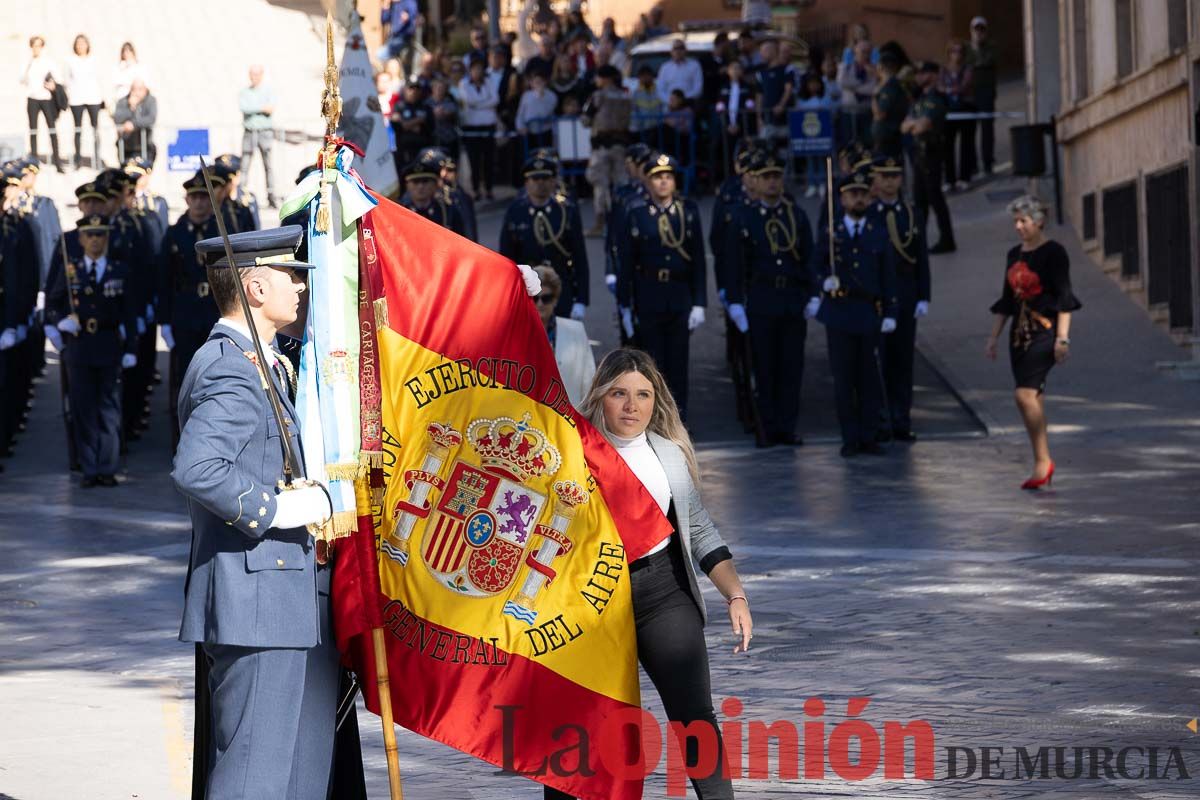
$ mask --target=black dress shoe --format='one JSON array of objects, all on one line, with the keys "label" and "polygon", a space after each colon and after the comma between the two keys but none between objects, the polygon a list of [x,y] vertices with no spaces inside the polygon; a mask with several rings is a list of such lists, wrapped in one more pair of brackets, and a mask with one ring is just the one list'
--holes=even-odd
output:
[{"label": "black dress shoe", "polygon": [[956,245],[953,239],[940,239],[934,246],[929,249],[929,254],[944,254],[954,252],[957,250]]},{"label": "black dress shoe", "polygon": [[85,476],[81,481],[81,488],[85,489],[92,488],[98,485],[98,479],[94,477]]},{"label": "black dress shoe", "polygon": [[772,438],[756,436],[755,444],[756,448],[769,448],[774,446],[775,442]]},{"label": "black dress shoe", "polygon": [[99,485],[106,487],[116,487],[119,485],[115,475],[101,475],[96,478]]},{"label": "black dress shoe", "polygon": [[917,435],[909,430],[898,430],[894,432],[893,437],[897,442],[915,442],[917,439]]},{"label": "black dress shoe", "polygon": [[781,433],[772,435],[772,438],[775,443],[787,446],[803,446],[803,441],[801,437],[793,433]]},{"label": "black dress shoe", "polygon": [[886,451],[879,443],[874,442],[859,443],[858,450],[861,453],[871,455],[884,455]]},{"label": "black dress shoe", "polygon": [[859,450],[858,446],[850,443],[842,444],[840,451],[840,455],[844,458],[850,458],[855,456],[858,454]]},{"label": "black dress shoe", "polygon": [[893,432],[889,430],[884,430],[882,429],[876,432],[875,439],[875,443],[886,443],[892,441],[893,437]]}]

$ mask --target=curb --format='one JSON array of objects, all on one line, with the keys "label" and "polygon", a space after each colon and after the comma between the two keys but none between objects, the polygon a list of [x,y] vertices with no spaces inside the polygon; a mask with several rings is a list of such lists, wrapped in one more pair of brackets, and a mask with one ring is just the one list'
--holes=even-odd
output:
[{"label": "curb", "polygon": [[950,393],[982,430],[985,437],[1000,436],[1008,431],[987,409],[986,404],[978,396],[976,391],[968,388],[941,357],[936,354],[926,337],[917,332],[916,352],[924,360]]}]

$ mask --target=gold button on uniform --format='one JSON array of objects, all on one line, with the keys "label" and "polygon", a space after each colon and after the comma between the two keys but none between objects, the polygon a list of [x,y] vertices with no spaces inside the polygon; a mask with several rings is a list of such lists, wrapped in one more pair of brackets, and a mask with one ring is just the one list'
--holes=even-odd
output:
[{"label": "gold button on uniform", "polygon": [[285,563],[283,559],[277,559],[277,563],[276,561],[278,567],[283,567]]}]

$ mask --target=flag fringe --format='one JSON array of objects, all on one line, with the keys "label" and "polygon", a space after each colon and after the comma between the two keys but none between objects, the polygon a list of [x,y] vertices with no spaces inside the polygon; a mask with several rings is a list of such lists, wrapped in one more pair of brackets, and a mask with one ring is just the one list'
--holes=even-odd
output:
[{"label": "flag fringe", "polygon": [[365,469],[382,469],[384,465],[383,458],[384,455],[382,451],[373,451],[361,450],[359,456],[359,466]]},{"label": "flag fringe", "polygon": [[333,516],[331,523],[333,527],[333,538],[338,538],[352,534],[357,530],[357,514],[356,510],[336,512]]},{"label": "flag fringe", "polygon": [[362,477],[366,474],[366,468],[360,461],[355,462],[332,464],[326,464],[325,470],[327,475],[330,480],[336,480],[355,481]]}]

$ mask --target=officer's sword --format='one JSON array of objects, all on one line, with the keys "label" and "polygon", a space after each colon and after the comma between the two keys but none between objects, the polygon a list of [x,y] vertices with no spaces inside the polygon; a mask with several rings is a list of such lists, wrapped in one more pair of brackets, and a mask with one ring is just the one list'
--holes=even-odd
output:
[{"label": "officer's sword", "polygon": [[[247,294],[239,274],[233,282],[237,288],[237,293],[255,351],[257,366],[274,416],[278,426],[284,454],[284,484],[289,487],[298,479],[302,478],[298,459],[292,447],[286,415],[277,393],[273,388],[273,379],[268,369],[268,362],[252,316]],[[231,269],[238,270],[229,236],[226,230],[221,210],[214,191],[208,167],[200,156],[201,170],[209,197],[214,209],[218,232],[222,239],[227,260]]]},{"label": "officer's sword", "polygon": [[830,276],[833,286],[832,291],[836,291],[841,284],[836,274],[833,206],[833,158],[831,154],[827,159],[827,206]]}]

